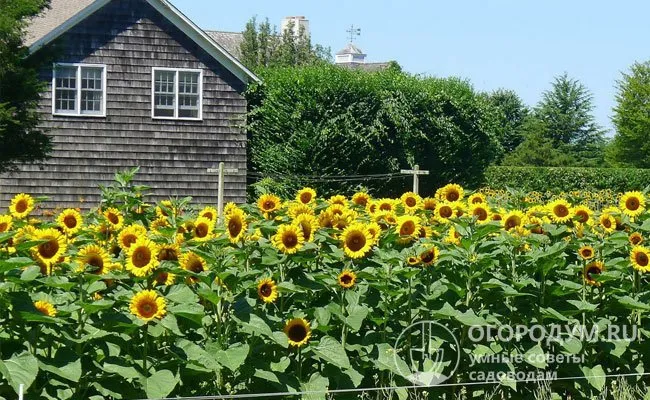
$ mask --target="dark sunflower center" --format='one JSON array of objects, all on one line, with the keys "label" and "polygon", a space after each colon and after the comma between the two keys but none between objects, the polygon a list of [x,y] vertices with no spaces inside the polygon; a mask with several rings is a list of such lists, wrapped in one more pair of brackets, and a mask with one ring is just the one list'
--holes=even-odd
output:
[{"label": "dark sunflower center", "polygon": [[472,199],[472,204],[478,204],[483,202],[481,198],[480,197],[476,197]]},{"label": "dark sunflower center", "polygon": [[142,246],[142,247],[137,248],[134,252],[132,256],[132,262],[134,266],[138,268],[142,268],[149,264],[151,257],[151,251],[146,247]]},{"label": "dark sunflower center", "polygon": [[420,258],[422,262],[427,263],[429,263],[433,261],[434,257],[434,251],[430,250],[428,250],[421,254]]},{"label": "dark sunflower center", "polygon": [[554,214],[558,217],[562,218],[567,216],[569,213],[569,211],[567,207],[563,205],[559,204],[561,205],[556,205],[554,208]]},{"label": "dark sunflower center", "polygon": [[260,294],[264,297],[269,297],[272,293],[272,287],[267,282],[260,287]]},{"label": "dark sunflower center", "polygon": [[414,234],[416,227],[414,222],[412,221],[405,221],[400,228],[400,235],[405,236],[409,236]]},{"label": "dark sunflower center", "polygon": [[643,252],[638,252],[635,258],[638,265],[643,266],[647,266],[649,261],[648,256]]},{"label": "dark sunflower center", "polygon": [[405,202],[407,206],[411,207],[415,207],[417,203],[416,199],[412,197],[408,197]]},{"label": "dark sunflower center", "polygon": [[268,200],[264,202],[263,205],[264,210],[271,210],[275,208],[275,204],[272,200]]},{"label": "dark sunflower center", "polygon": [[[427,234],[427,233],[424,227],[420,227],[418,235],[419,238],[426,238]],[[373,236],[374,238],[374,235]]]},{"label": "dark sunflower center", "polygon": [[139,311],[142,316],[146,318],[150,318],[151,317],[156,313],[157,309],[155,303],[149,302],[142,302],[139,307]]},{"label": "dark sunflower center", "polygon": [[40,245],[39,244],[38,251],[42,258],[49,259],[53,258],[57,253],[59,249],[59,242],[55,239],[51,239],[47,242]]},{"label": "dark sunflower center", "polygon": [[349,274],[345,274],[341,276],[340,280],[342,284],[347,285],[351,284],[351,283],[353,280],[352,276]]},{"label": "dark sunflower center", "polygon": [[7,222],[3,222],[1,223],[0,224],[0,232],[4,232],[8,230],[8,224]]},{"label": "dark sunflower center", "polygon": [[312,196],[309,192],[305,192],[300,195],[300,199],[303,204],[308,204],[311,200]]},{"label": "dark sunflower center", "polygon": [[606,218],[608,219],[604,219],[602,223],[605,228],[610,228],[612,224],[610,219]]},{"label": "dark sunflower center", "polygon": [[453,202],[454,201],[458,200],[459,198],[460,197],[458,192],[454,190],[447,193],[446,196],[447,201]]},{"label": "dark sunflower center", "polygon": [[288,335],[289,339],[295,342],[299,342],[303,341],[306,337],[307,335],[307,331],[306,327],[301,324],[296,324],[291,326],[288,330],[287,337]]},{"label": "dark sunflower center", "polygon": [[15,208],[18,213],[22,213],[26,211],[28,207],[27,201],[23,199],[20,199],[16,204]]},{"label": "dark sunflower center", "polygon": [[502,216],[499,214],[493,214],[492,216],[492,220],[494,221],[498,221],[502,220]]},{"label": "dark sunflower center", "polygon": [[521,221],[521,220],[519,217],[515,216],[511,216],[506,220],[505,225],[506,229],[511,229],[516,227],[520,225]]},{"label": "dark sunflower center", "polygon": [[482,208],[477,208],[473,211],[473,215],[477,217],[478,220],[483,221],[487,219],[488,215],[486,210]]},{"label": "dark sunflower center", "polygon": [[77,219],[72,215],[67,215],[64,219],[63,221],[66,227],[70,229],[72,229],[76,227],[77,225]]},{"label": "dark sunflower center", "polygon": [[91,255],[87,258],[86,263],[89,265],[98,269],[94,272],[100,273],[102,272],[103,264],[104,264],[102,258],[98,255]]},{"label": "dark sunflower center", "polygon": [[302,222],[300,225],[303,232],[303,235],[305,239],[306,240],[311,237],[311,227],[308,223]]},{"label": "dark sunflower center", "polygon": [[584,223],[588,221],[589,217],[588,213],[582,210],[580,210],[576,212],[576,214],[578,221]]},{"label": "dark sunflower center", "polygon": [[440,210],[440,216],[444,218],[448,218],[452,216],[453,214],[453,210],[451,207],[447,206],[443,206]]},{"label": "dark sunflower center", "polygon": [[296,246],[298,242],[298,239],[296,234],[292,232],[287,232],[282,236],[282,241],[285,247],[290,248],[292,248]]},{"label": "dark sunflower center", "polygon": [[136,235],[132,234],[128,234],[123,237],[123,245],[128,248],[129,247],[134,243],[135,243],[137,239]]},{"label": "dark sunflower center", "polygon": [[637,210],[639,208],[640,204],[639,200],[637,198],[633,197],[629,198],[628,198],[625,203],[627,209],[633,211]]},{"label": "dark sunflower center", "polygon": [[346,240],[346,244],[349,249],[356,252],[360,250],[364,247],[366,243],[366,239],[365,235],[361,232],[355,231],[350,234]]},{"label": "dark sunflower center", "polygon": [[214,219],[214,216],[212,212],[208,211],[203,213],[202,217],[212,220]]},{"label": "dark sunflower center", "polygon": [[380,210],[383,211],[390,211],[392,210],[392,206],[388,203],[382,203],[380,206]]},{"label": "dark sunflower center", "polygon": [[171,249],[162,249],[159,253],[158,259],[163,260],[172,261],[176,261],[178,260],[178,256],[175,250]]},{"label": "dark sunflower center", "polygon": [[241,231],[242,229],[242,225],[240,221],[236,218],[232,218],[234,219],[231,219],[228,225],[228,229],[231,237],[237,237]]},{"label": "dark sunflower center", "polygon": [[116,214],[112,213],[109,213],[107,216],[107,220],[108,218],[109,222],[115,225],[117,225],[119,222],[119,218]]},{"label": "dark sunflower center", "polygon": [[200,224],[195,227],[195,231],[196,237],[203,238],[207,236],[209,230],[207,224]]},{"label": "dark sunflower center", "polygon": [[203,265],[200,260],[195,260],[189,264],[188,267],[189,270],[195,273],[199,273],[204,271],[204,269]]},{"label": "dark sunflower center", "polygon": [[592,251],[589,249],[583,249],[582,252],[583,257],[585,257],[587,258],[592,256]]},{"label": "dark sunflower center", "polygon": [[168,273],[166,272],[159,272],[156,276],[156,280],[158,283],[163,284],[166,282],[168,277]]},{"label": "dark sunflower center", "polygon": [[599,267],[595,266],[592,266],[588,268],[586,274],[588,279],[592,279],[592,275],[597,275],[601,274],[601,271]]},{"label": "dark sunflower center", "polygon": [[634,236],[632,236],[631,240],[632,244],[636,245],[640,243],[642,240],[642,238],[640,236],[636,235]]}]

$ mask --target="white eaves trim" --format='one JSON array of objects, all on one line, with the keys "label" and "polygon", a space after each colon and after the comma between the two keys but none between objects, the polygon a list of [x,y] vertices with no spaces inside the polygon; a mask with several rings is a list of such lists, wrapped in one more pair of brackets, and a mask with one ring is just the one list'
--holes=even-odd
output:
[{"label": "white eaves trim", "polygon": [[[183,14],[167,0],[146,0],[149,4],[202,48],[210,55],[222,64],[228,70],[244,83],[255,82],[261,82],[261,80],[234,57]],[[32,53],[53,41],[79,23],[110,2],[110,0],[97,0],[35,42],[30,47],[30,52]]]}]

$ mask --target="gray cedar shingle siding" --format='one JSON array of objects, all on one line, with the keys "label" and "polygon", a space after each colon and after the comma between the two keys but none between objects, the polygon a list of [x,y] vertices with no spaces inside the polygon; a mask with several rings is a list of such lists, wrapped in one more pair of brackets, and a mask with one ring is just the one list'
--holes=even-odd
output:
[{"label": "gray cedar shingle siding", "polygon": [[[5,207],[14,193],[23,192],[51,197],[45,208],[79,206],[79,199],[85,199],[85,207],[96,207],[100,192],[97,186],[110,184],[116,171],[135,166],[141,167],[135,183],[152,186],[150,201],[191,195],[198,204],[217,204],[217,175],[205,172],[223,160],[228,168],[237,168],[243,173],[246,168],[246,136],[242,128],[246,111],[246,102],[243,96],[245,85],[143,0],[114,0],[74,27],[55,42],[62,50],[56,62],[105,64],[107,69],[107,101],[105,118],[52,116],[51,68],[43,69],[42,78],[49,84],[40,104],[44,126],[53,138],[55,150],[42,169],[29,165],[21,167],[21,172],[0,178],[0,206]],[[151,117],[151,93],[152,67],[203,69],[203,121],[158,120]],[[244,175],[225,177],[225,201],[245,202],[246,182]]]}]

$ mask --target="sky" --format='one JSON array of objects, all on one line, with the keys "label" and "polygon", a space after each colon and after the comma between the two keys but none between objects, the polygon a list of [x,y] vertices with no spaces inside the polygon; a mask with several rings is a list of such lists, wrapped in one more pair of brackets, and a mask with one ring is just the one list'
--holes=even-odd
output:
[{"label": "sky", "polygon": [[440,77],[455,76],[469,80],[477,90],[488,91],[504,88],[516,91],[526,104],[533,106],[539,101],[544,91],[550,89],[554,77],[565,72],[585,85],[593,93],[596,121],[613,134],[611,119],[616,93],[616,82],[633,63],[650,60],[650,0],[460,0],[398,1],[376,0],[330,0],[326,1],[292,0],[250,0],[228,1],[202,0],[171,0],[173,4],[204,30],[242,31],[247,21],[253,16],[263,19],[268,17],[272,24],[279,26],[284,16],[303,15],[309,20],[312,41],[331,48],[333,54],[343,48],[349,40],[346,31],[353,24],[361,29],[361,35],[354,42],[368,55],[367,61],[397,61],[406,72]]}]

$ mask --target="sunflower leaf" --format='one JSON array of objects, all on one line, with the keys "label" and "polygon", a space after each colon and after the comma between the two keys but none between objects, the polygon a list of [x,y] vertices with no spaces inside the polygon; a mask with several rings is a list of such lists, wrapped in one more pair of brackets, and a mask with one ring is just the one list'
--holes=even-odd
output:
[{"label": "sunflower leaf", "polygon": [[218,351],[215,358],[222,365],[234,372],[244,363],[248,355],[250,348],[247,344],[239,344],[230,346],[227,350],[222,350]]},{"label": "sunflower leaf", "polygon": [[32,259],[25,257],[16,257],[6,260],[0,260],[0,273],[6,272],[14,269],[18,269],[27,266],[36,264]]},{"label": "sunflower leaf", "polygon": [[179,382],[179,377],[174,375],[170,370],[160,370],[151,375],[150,377],[142,379],[142,384],[148,398],[155,399],[159,399],[166,398],[174,389]]},{"label": "sunflower leaf", "polygon": [[329,382],[328,378],[322,376],[317,372],[312,374],[308,382],[306,382],[301,385],[304,392],[308,392],[303,396],[304,399],[311,400],[322,400],[326,399],[327,389],[328,391]]},{"label": "sunflower leaf", "polygon": [[4,377],[17,394],[18,393],[20,385],[24,383],[24,389],[27,390],[35,380],[39,370],[38,361],[32,354],[25,352],[18,355],[15,355],[8,360],[0,360],[0,372]]},{"label": "sunflower leaf", "polygon": [[620,304],[629,309],[638,310],[642,310],[646,311],[650,310],[650,306],[637,300],[636,300],[629,296],[615,296]]},{"label": "sunflower leaf", "polygon": [[31,266],[24,270],[21,275],[21,280],[26,281],[32,281],[39,277],[41,273],[40,268],[41,267],[35,266]]},{"label": "sunflower leaf", "polygon": [[321,339],[319,344],[311,349],[320,358],[331,364],[332,364],[343,370],[351,368],[350,362],[342,345],[335,339],[329,336],[326,336]]}]

